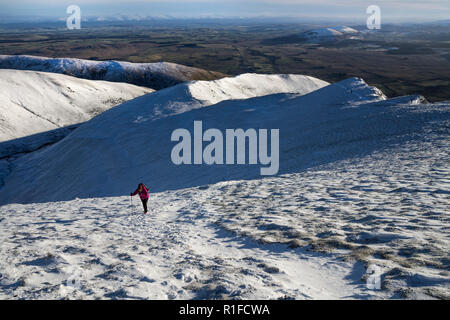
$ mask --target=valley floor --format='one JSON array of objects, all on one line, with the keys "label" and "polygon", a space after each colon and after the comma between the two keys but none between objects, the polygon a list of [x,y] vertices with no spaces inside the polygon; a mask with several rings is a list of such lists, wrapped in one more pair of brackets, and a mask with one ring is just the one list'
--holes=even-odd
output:
[{"label": "valley floor", "polygon": [[[256,180],[223,182],[208,186],[151,194],[149,215],[142,215],[140,201],[126,196],[111,198],[77,199],[72,201],[23,205],[13,204],[0,207],[0,299],[288,299],[450,298],[449,259],[449,157],[448,140],[436,138],[429,141],[411,142],[367,155],[314,168],[298,173]],[[366,284],[368,267],[380,277],[380,289],[369,289]]]}]

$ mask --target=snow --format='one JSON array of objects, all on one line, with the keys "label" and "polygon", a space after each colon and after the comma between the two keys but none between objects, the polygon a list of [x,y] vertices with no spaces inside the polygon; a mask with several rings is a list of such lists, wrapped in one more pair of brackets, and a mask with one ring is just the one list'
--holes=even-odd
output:
[{"label": "snow", "polygon": [[330,84],[320,79],[307,76],[299,75],[271,75],[249,74],[243,74],[232,78],[225,78],[214,81],[200,81],[192,82],[189,87],[193,97],[199,100],[206,101],[208,105],[216,104],[224,100],[237,99],[245,99],[263,96],[271,94],[286,93],[306,94]]},{"label": "snow", "polygon": [[215,104],[225,100],[234,100],[245,99],[274,94],[285,93],[306,94],[330,84],[322,80],[308,76],[298,75],[262,75],[249,73],[233,77],[229,77],[213,81],[194,81],[178,85],[148,96],[137,102],[139,104],[153,107],[150,114],[142,117],[140,121],[152,119],[181,113]]},{"label": "snow", "polygon": [[[151,182],[154,191],[191,187],[233,179],[251,179],[260,177],[260,166],[242,165],[210,166],[176,165],[169,160],[173,145],[170,133],[179,128],[193,129],[194,120],[203,120],[204,131],[208,128],[218,128],[223,132],[229,128],[280,128],[280,173],[296,172],[311,166],[371,151],[384,145],[394,143],[390,138],[421,130],[430,121],[437,121],[442,115],[433,108],[416,104],[403,107],[392,105],[378,89],[367,86],[361,78],[353,78],[318,89],[306,95],[296,94],[276,94],[242,100],[227,100],[205,108],[201,101],[218,99],[214,92],[204,95],[201,100],[192,97],[192,83],[180,85],[137,98],[105,112],[86,123],[57,144],[13,162],[11,174],[4,179],[6,184],[0,191],[0,203],[57,201],[96,196],[118,196],[144,178]],[[19,187],[28,194],[26,198],[15,192]],[[55,185],[52,181],[59,181],[61,185]],[[306,80],[300,77],[300,85]],[[315,79],[306,79],[308,84]],[[40,188],[43,184],[48,188]]]},{"label": "snow", "polygon": [[[102,177],[108,181],[118,178],[117,174],[124,175],[124,182],[134,184],[135,174],[142,175],[137,167],[144,166],[144,170],[169,174],[175,165],[168,165],[166,155],[170,155],[170,133],[181,125],[173,115],[184,114],[193,109],[203,108],[224,99],[251,97],[279,92],[293,92],[297,96],[325,86],[326,82],[314,78],[301,76],[262,76],[248,74],[233,78],[223,79],[210,83],[200,81],[182,84],[139,97],[101,114],[70,134],[66,139],[46,149],[22,158],[14,162],[13,167],[20,167],[7,177],[8,185],[0,190],[0,203],[6,201],[24,201],[14,196],[9,187],[14,188],[15,173],[30,182],[29,186],[32,190],[26,201],[62,200],[61,195],[65,200],[92,195],[101,187],[98,183]],[[56,176],[66,187],[60,188],[55,185],[48,190],[31,186],[46,184]],[[147,161],[162,167],[155,170],[147,165]],[[193,121],[182,120],[184,126],[192,124]],[[121,192],[123,185],[116,185],[117,192]],[[171,125],[167,126],[163,120],[170,121]],[[271,94],[264,99],[273,99]],[[84,178],[97,180],[89,182]],[[221,121],[219,116],[215,116],[217,121]],[[230,99],[236,103],[242,101]],[[153,159],[159,157],[159,163]],[[78,175],[84,171],[82,178]],[[233,111],[234,117],[239,115]],[[121,168],[118,172],[113,168]],[[189,179],[190,174],[183,179]],[[35,167],[43,170],[36,171]],[[162,122],[155,122],[158,118]],[[238,107],[242,114],[243,109]]]},{"label": "snow", "polygon": [[123,83],[115,83],[80,79],[64,75],[40,72],[13,70],[0,70],[0,85],[2,89],[0,93],[0,143],[6,141],[60,128],[86,121],[98,114],[114,106],[144,94],[152,92],[154,90]]},{"label": "snow", "polygon": [[80,78],[95,80],[100,80],[129,83],[141,86],[145,86],[157,90],[171,86],[185,81],[202,79],[209,80],[220,78],[222,74],[201,69],[189,67],[173,63],[162,62],[154,63],[133,63],[121,61],[99,61],[71,58],[53,58],[23,55],[0,55],[0,69],[7,69],[31,70],[66,74]]},{"label": "snow", "polygon": [[350,27],[344,26],[338,26],[340,27],[326,28],[320,28],[307,31],[302,34],[311,40],[327,40],[331,38],[338,38],[346,36],[354,36],[354,35],[359,33],[360,32]]},{"label": "snow", "polygon": [[[450,105],[446,103],[429,104],[420,95],[389,99],[378,89],[370,86],[358,77],[328,85],[317,79],[300,76],[269,76],[248,74],[209,82],[189,82],[142,96],[106,111],[82,125],[58,143],[7,163],[9,172],[0,191],[0,298],[175,299],[275,299],[448,298],[450,290],[448,269],[449,189],[449,143]],[[170,159],[172,131],[178,128],[192,129],[194,119],[202,121],[204,128],[216,128],[224,132],[228,128],[280,128],[280,175],[261,178],[258,166],[244,165],[173,165]],[[131,204],[128,194],[142,181],[150,187],[149,215],[143,215],[137,199]],[[380,276],[380,289],[369,289],[366,284],[371,268]]]},{"label": "snow", "polygon": [[351,34],[357,34],[358,32],[357,30],[350,27],[344,26],[339,26],[341,27],[337,27],[333,28],[333,29],[342,33],[346,35]]},{"label": "snow", "polygon": [[[448,137],[435,132],[428,135],[423,141],[415,140],[376,151],[368,155],[351,158],[312,168],[302,172],[262,180],[236,181],[220,188],[220,196],[215,204],[217,219],[215,223],[227,231],[266,245],[283,243],[294,248],[308,248],[313,252],[337,255],[347,262],[356,259],[366,267],[377,266],[380,270],[382,290],[371,293],[381,297],[419,299],[429,298],[448,299],[450,292],[450,275],[448,271],[448,253],[450,249],[448,238],[449,218],[449,168]],[[354,275],[358,282],[364,279],[364,271],[359,271]]]},{"label": "snow", "polygon": [[[128,196],[86,199],[25,205],[13,204],[1,207],[0,258],[0,298],[57,299],[274,299],[284,298],[299,299],[448,298],[449,278],[445,268],[449,247],[445,236],[448,223],[445,213],[448,208],[448,195],[438,189],[448,187],[448,156],[439,144],[447,141],[431,139],[428,151],[418,142],[361,157],[278,177],[245,181],[229,181],[203,187],[152,193],[149,206],[151,215],[142,215],[137,198],[131,206]],[[376,265],[384,270],[381,290],[371,290],[366,287],[365,278],[367,265]],[[434,173],[427,169],[432,164]]]},{"label": "snow", "polygon": [[343,36],[343,33],[338,31],[331,28],[323,28],[319,29],[315,29],[305,32],[304,34],[310,37],[332,37]]},{"label": "snow", "polygon": [[340,261],[331,255],[326,256],[278,245],[261,245],[245,237],[238,237],[213,224],[218,217],[209,212],[208,205],[210,201],[217,198],[217,189],[211,190],[186,189],[153,194],[150,203],[151,214],[145,216],[140,213],[141,209],[134,198],[135,207],[131,206],[129,197],[79,199],[71,201],[29,205],[9,205],[2,208],[0,260],[0,298],[55,299],[271,299],[285,298],[308,299],[316,298],[327,299],[348,298],[370,294],[363,283],[354,284],[352,279],[346,279],[351,263]]}]

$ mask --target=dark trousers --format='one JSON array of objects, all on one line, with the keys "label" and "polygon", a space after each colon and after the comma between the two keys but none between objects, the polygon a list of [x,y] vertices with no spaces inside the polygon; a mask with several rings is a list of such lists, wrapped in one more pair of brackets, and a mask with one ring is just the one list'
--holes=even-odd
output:
[{"label": "dark trousers", "polygon": [[141,199],[144,209],[144,213],[147,213],[148,209],[147,211],[147,205],[148,199]]}]

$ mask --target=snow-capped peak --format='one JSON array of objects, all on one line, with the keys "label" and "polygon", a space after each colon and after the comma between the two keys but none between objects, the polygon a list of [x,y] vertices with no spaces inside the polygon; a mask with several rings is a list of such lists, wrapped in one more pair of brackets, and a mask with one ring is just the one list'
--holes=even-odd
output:
[{"label": "snow-capped peak", "polygon": [[357,30],[350,27],[344,26],[338,26],[340,27],[336,27],[330,28],[332,27],[314,29],[304,32],[303,35],[307,38],[311,40],[326,40],[334,38],[338,38],[342,37],[355,35],[359,33]]},{"label": "snow-capped peak", "polygon": [[125,83],[119,83],[81,79],[65,75],[33,71],[13,70],[0,70],[0,142],[52,130],[86,121],[106,110],[114,106],[144,94],[155,91],[154,90]]},{"label": "snow-capped peak", "polygon": [[81,78],[95,80],[103,80],[117,82],[124,82],[147,87],[157,90],[171,86],[179,83],[196,79],[200,79],[211,80],[223,77],[223,74],[218,73],[197,68],[189,67],[173,63],[162,62],[154,63],[134,63],[119,61],[99,61],[71,58],[53,58],[23,55],[0,55],[0,69],[11,69],[28,70],[49,72],[65,74]]},{"label": "snow-capped peak", "polygon": [[[300,75],[272,75],[250,74],[241,75],[234,77],[230,77],[212,81],[195,81],[187,82],[173,86],[139,98],[135,101],[131,101],[126,107],[129,111],[128,115],[131,121],[135,121],[142,122],[181,113],[215,104],[225,100],[233,100],[246,99],[280,93],[306,94],[328,85],[325,81],[312,77]],[[101,117],[114,117],[113,113],[123,112],[119,110],[112,110]]]},{"label": "snow-capped peak", "polygon": [[358,32],[357,30],[350,27],[344,26],[339,26],[341,27],[337,27],[333,28],[333,29],[342,33],[343,34],[357,34]]}]

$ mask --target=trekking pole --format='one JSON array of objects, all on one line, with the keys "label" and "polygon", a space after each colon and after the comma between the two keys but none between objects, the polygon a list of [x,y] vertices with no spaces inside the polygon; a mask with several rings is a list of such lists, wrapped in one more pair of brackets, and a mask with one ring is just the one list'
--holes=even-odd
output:
[{"label": "trekking pole", "polygon": [[130,196],[130,207],[132,211],[132,215],[134,212],[134,210],[132,200],[132,196]]}]

